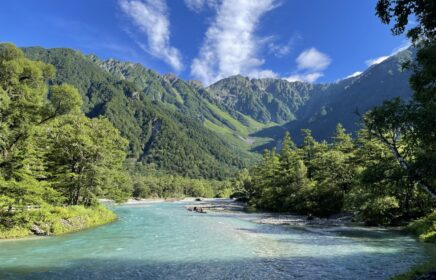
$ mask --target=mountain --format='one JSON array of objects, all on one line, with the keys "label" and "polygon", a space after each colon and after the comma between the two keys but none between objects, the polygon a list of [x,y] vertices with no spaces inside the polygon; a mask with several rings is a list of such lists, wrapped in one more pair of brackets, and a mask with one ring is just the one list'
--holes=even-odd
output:
[{"label": "mountain", "polygon": [[[385,100],[397,97],[407,100],[411,97],[411,90],[408,83],[410,72],[402,70],[402,64],[406,61],[412,59],[414,55],[414,49],[408,49],[390,57],[381,63],[372,66],[360,75],[328,84],[313,84],[301,82],[289,82],[279,79],[251,79],[237,75],[221,80],[208,87],[206,91],[218,106],[236,117],[238,113],[243,113],[262,123],[277,122],[277,125],[260,130],[250,135],[256,137],[267,137],[275,139],[281,139],[285,131],[290,131],[298,143],[301,139],[300,130],[304,128],[311,129],[316,139],[323,140],[328,140],[333,133],[337,123],[342,123],[348,131],[355,132],[359,127],[359,117],[357,111],[361,114],[380,104]],[[275,145],[274,141],[265,146],[257,147],[257,151]]]},{"label": "mountain", "polygon": [[207,88],[208,95],[219,104],[223,104],[226,108],[230,109],[230,113],[237,117],[235,112],[239,112],[247,115],[262,123],[266,123],[270,122],[281,123],[294,120],[298,117],[294,114],[309,100],[311,93],[320,86],[307,83],[296,82],[292,83],[279,79],[252,79],[237,75],[219,81]]},{"label": "mountain", "polygon": [[[228,177],[239,168],[247,165],[247,161],[255,160],[256,156],[248,152],[244,141],[235,137],[227,137],[208,128],[206,124],[231,131],[245,130],[245,136],[249,133],[248,128],[212,104],[205,106],[207,102],[199,97],[197,90],[175,76],[163,76],[137,65],[112,61],[100,61],[96,57],[86,56],[79,52],[69,49],[46,49],[34,47],[22,49],[29,58],[53,64],[57,73],[51,84],[69,83],[78,88],[84,100],[83,111],[90,117],[106,116],[130,142],[129,156],[132,161],[137,161],[151,167],[191,177],[218,178]],[[130,71],[124,71],[123,67]]]},{"label": "mountain", "polygon": [[217,104],[213,98],[210,98],[209,94],[198,81],[184,81],[173,74],[161,75],[138,64],[123,62],[112,59],[103,61],[91,55],[90,60],[109,73],[119,79],[131,82],[150,100],[158,103],[166,107],[196,119],[200,122],[207,128],[222,137],[228,142],[247,150],[254,145],[263,143],[272,139],[264,138],[250,138],[249,135],[263,128],[269,127],[276,123],[262,123],[255,120],[248,115],[231,109],[226,107],[224,110],[219,107],[224,104]]},{"label": "mountain", "polygon": [[78,88],[84,100],[83,111],[90,117],[106,116],[130,142],[129,155],[131,161],[139,162],[149,167],[195,178],[226,178],[241,167],[248,166],[260,157],[250,151],[259,151],[278,144],[285,131],[290,131],[294,139],[299,142],[301,128],[309,128],[318,140],[329,140],[339,122],[349,131],[355,133],[359,127],[357,111],[364,113],[385,100],[398,96],[404,99],[410,98],[411,92],[408,84],[409,72],[400,70],[402,62],[413,57],[414,53],[412,49],[401,52],[376,65],[372,66],[359,76],[328,84],[313,84],[301,82],[290,82],[280,79],[252,79],[238,75],[221,80],[205,88],[197,81],[185,81],[172,74],[162,75],[139,64],[119,61],[114,59],[102,60],[94,55],[85,55],[72,49],[47,49],[34,47],[22,49],[29,58],[53,64],[58,72],[52,84],[69,83]]}]

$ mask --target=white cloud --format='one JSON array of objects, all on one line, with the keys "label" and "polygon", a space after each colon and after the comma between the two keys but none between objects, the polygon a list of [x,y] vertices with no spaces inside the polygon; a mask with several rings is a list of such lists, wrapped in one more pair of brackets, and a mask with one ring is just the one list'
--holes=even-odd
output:
[{"label": "white cloud", "polygon": [[393,50],[389,55],[377,57],[378,58],[372,58],[365,61],[365,63],[369,66],[375,65],[380,63],[384,61],[390,57],[410,47],[411,45],[410,41],[406,40],[399,46],[394,49]]},{"label": "white cloud", "polygon": [[140,40],[137,40],[138,45],[152,55],[163,60],[170,65],[177,71],[180,71],[183,67],[179,50],[170,45],[170,25],[168,17],[168,9],[165,0],[119,0],[119,4],[122,10],[133,22],[140,32],[146,34],[147,38],[147,44],[142,43]]},{"label": "white cloud", "polygon": [[268,52],[279,58],[280,58],[287,55],[290,51],[291,49],[291,45],[289,44],[277,44],[273,42],[270,42],[268,45]]},{"label": "white cloud", "polygon": [[321,77],[325,75],[324,74],[320,72],[315,72],[311,73],[303,74],[298,74],[292,75],[284,79],[290,82],[296,82],[296,81],[313,83],[314,82]]},{"label": "white cloud", "polygon": [[391,54],[392,55],[394,55],[402,51],[407,49],[412,45],[410,41],[409,40],[405,40],[401,45],[395,48],[394,49]]},{"label": "white cloud", "polygon": [[328,55],[323,53],[319,51],[315,48],[305,49],[296,59],[297,67],[296,73],[284,79],[290,82],[293,82],[297,81],[313,83],[321,77],[324,76],[323,71],[331,64],[331,59]]},{"label": "white cloud", "polygon": [[320,52],[314,48],[311,48],[304,51],[298,56],[296,60],[298,67],[298,69],[305,69],[315,71],[320,71],[325,69],[330,65],[331,61],[331,59],[325,54],[321,52]]},{"label": "white cloud", "polygon": [[285,43],[276,43],[277,38],[274,36],[272,36],[266,39],[269,41],[268,45],[268,54],[272,54],[278,58],[281,58],[289,54],[293,48],[294,45],[299,41],[303,39],[301,35],[297,33],[296,33]]},{"label": "white cloud", "polygon": [[191,10],[198,13],[202,11],[203,9],[208,8],[218,8],[220,1],[221,0],[185,0],[185,5]]},{"label": "white cloud", "polygon": [[369,66],[375,65],[380,63],[384,61],[390,57],[391,56],[383,56],[379,57],[366,60],[365,63]]},{"label": "white cloud", "polygon": [[357,71],[345,77],[345,79],[356,77],[362,74],[364,72],[360,71]]},{"label": "white cloud", "polygon": [[222,0],[222,4],[218,7],[216,17],[211,25],[206,32],[204,41],[200,50],[198,57],[193,60],[191,67],[191,73],[195,78],[200,79],[203,83],[207,85],[222,78],[237,74],[256,76],[267,74],[271,76],[276,74],[269,70],[260,70],[259,67],[264,64],[264,60],[258,57],[259,43],[260,39],[255,36],[256,28],[262,15],[276,7],[275,0],[241,0],[237,1],[231,0]]},{"label": "white cloud", "polygon": [[278,78],[279,76],[279,75],[271,70],[254,70],[249,73],[248,74],[249,77],[254,78],[260,79],[265,78]]}]

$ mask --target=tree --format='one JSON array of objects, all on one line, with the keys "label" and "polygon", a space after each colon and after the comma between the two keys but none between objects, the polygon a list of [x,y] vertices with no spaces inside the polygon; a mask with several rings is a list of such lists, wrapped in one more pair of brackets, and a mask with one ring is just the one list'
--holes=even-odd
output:
[{"label": "tree", "polygon": [[376,7],[376,14],[384,24],[390,24],[393,19],[395,23],[391,30],[394,35],[398,35],[404,33],[409,22],[409,17],[414,15],[419,24],[407,31],[407,36],[415,42],[422,41],[429,43],[432,43],[436,35],[436,3],[432,0],[378,0]]},{"label": "tree", "polygon": [[298,202],[301,189],[305,188],[309,181],[307,177],[307,169],[297,150],[296,146],[292,140],[289,133],[286,133],[282,142],[282,147],[280,151],[280,171],[276,180],[276,194],[275,194],[277,202],[279,208],[285,211],[294,210],[295,212],[296,205]]},{"label": "tree", "polygon": [[413,181],[409,180],[408,175],[398,164],[394,156],[388,148],[381,142],[370,134],[366,128],[359,132],[359,136],[357,140],[357,149],[355,153],[355,163],[357,167],[356,179],[351,192],[347,194],[346,200],[348,209],[352,210],[362,220],[371,225],[383,224],[387,225],[397,223],[404,220],[408,220],[419,217],[427,213],[431,207],[430,199],[420,189]]},{"label": "tree", "polygon": [[253,206],[261,208],[274,210],[278,210],[279,208],[275,200],[276,194],[280,192],[280,190],[276,189],[280,187],[277,184],[277,179],[279,178],[280,166],[280,162],[279,158],[276,154],[275,149],[264,152],[263,157],[261,163],[254,168],[252,177],[254,182],[256,182],[253,192],[253,196],[250,200],[250,202]]},{"label": "tree", "polygon": [[[46,126],[42,134],[46,134],[45,144],[47,148],[46,160],[48,170],[52,170],[49,181],[56,189],[65,194],[67,204],[72,205],[82,204],[89,205],[94,204],[94,198],[100,194],[111,194],[119,192],[124,185],[128,186],[122,166],[126,153],[127,141],[121,137],[119,131],[114,128],[110,122],[105,119],[90,119],[82,115],[70,115],[54,120],[51,124]],[[123,195],[118,193],[115,198]]]},{"label": "tree", "polygon": [[22,152],[20,156],[20,149],[23,148],[26,139],[31,136],[34,131],[34,127],[42,121],[43,110],[45,103],[45,97],[47,90],[46,81],[55,74],[52,66],[39,62],[32,61],[24,57],[23,52],[11,44],[0,44],[0,152],[0,168],[3,176],[9,178],[13,177],[15,169],[20,167],[19,161],[22,160]]},{"label": "tree", "polygon": [[432,198],[436,199],[436,136],[435,132],[436,122],[436,47],[435,43],[436,25],[436,2],[428,0],[379,0],[377,7],[377,14],[385,24],[389,24],[393,18],[396,22],[392,30],[395,35],[403,33],[406,29],[409,16],[415,15],[418,22],[417,26],[407,31],[409,37],[418,48],[416,63],[409,63],[405,66],[410,68],[414,71],[409,81],[414,92],[411,103],[405,103],[399,100],[388,101],[371,111],[364,119],[370,134],[380,140],[390,150],[401,167],[406,173],[411,181],[415,183]]}]

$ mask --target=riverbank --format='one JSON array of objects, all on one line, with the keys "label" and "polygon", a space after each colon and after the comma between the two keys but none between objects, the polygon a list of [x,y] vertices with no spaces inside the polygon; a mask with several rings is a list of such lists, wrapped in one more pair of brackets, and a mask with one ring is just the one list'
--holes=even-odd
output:
[{"label": "riverbank", "polygon": [[[256,217],[252,221],[259,224],[298,226],[303,227],[310,226],[323,227],[323,231],[336,231],[353,230],[357,227],[361,230],[366,230],[370,231],[375,229],[380,230],[404,230],[404,227],[400,228],[378,227],[380,228],[369,227],[353,222],[351,214],[342,214],[334,215],[329,218],[322,218],[312,217],[308,219],[309,216],[283,213],[256,212]],[[408,271],[393,277],[392,280],[423,280],[436,279],[436,245],[431,250],[427,250],[426,254],[430,257],[426,262],[414,266]],[[201,199],[203,200],[184,206],[189,210],[195,207],[201,207],[204,212],[246,212],[246,207],[245,203],[238,202],[232,199]],[[407,228],[407,232],[412,233],[416,236],[423,242],[432,242],[435,233],[428,230],[434,227],[435,213],[416,221]],[[431,238],[423,238],[431,235]]]},{"label": "riverbank", "polygon": [[83,230],[102,225],[115,221],[117,218],[116,214],[103,206],[99,205],[94,207],[73,206],[65,207],[51,207],[43,208],[32,211],[24,211],[20,213],[15,213],[12,215],[19,215],[19,217],[14,217],[5,215],[2,219],[8,219],[16,221],[23,221],[19,224],[15,223],[8,227],[0,227],[0,239],[13,239],[40,236],[48,236],[59,235]]},{"label": "riverbank", "polygon": [[[335,215],[330,218],[324,218],[310,217],[303,215],[284,213],[263,212],[259,211],[256,214],[256,218],[252,221],[259,224],[281,225],[302,226],[313,225],[326,226],[341,226],[350,225],[352,216],[349,214],[345,214]],[[202,199],[202,200],[185,206],[188,210],[194,207],[201,207],[204,211],[209,212],[246,212],[246,204],[232,199]]]}]

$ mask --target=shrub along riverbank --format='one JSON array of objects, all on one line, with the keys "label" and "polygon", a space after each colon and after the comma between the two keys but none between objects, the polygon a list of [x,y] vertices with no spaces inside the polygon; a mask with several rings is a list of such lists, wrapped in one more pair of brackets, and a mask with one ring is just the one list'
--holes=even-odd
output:
[{"label": "shrub along riverbank", "polygon": [[106,197],[119,201],[131,196],[131,184],[129,175],[123,166],[126,156],[127,142],[106,118],[87,118],[81,110],[83,102],[78,90],[67,84],[53,85],[54,70],[53,66],[37,61],[28,60],[19,49],[10,44],[0,44],[0,238],[14,238],[32,235],[55,235],[75,231],[110,222],[116,219],[116,215],[97,203],[97,197]]},{"label": "shrub along riverbank", "polygon": [[[105,224],[112,222],[117,218],[116,214],[101,205],[90,207],[77,206],[60,207],[46,207],[39,209],[30,209],[26,211],[22,211],[18,214],[12,213],[2,215],[2,226],[0,226],[0,239],[17,238],[28,237],[34,235],[46,236],[57,235],[78,231]],[[4,224],[9,225],[11,226],[4,226]]]}]

